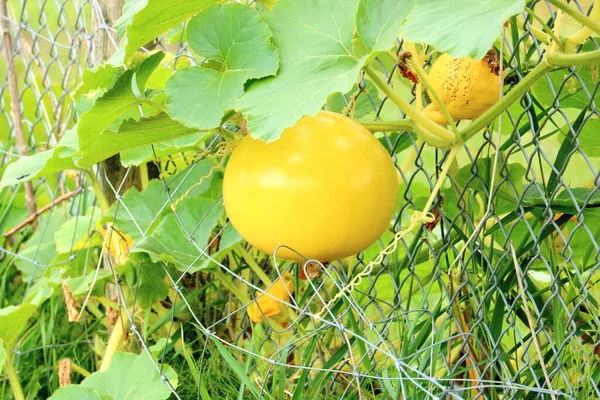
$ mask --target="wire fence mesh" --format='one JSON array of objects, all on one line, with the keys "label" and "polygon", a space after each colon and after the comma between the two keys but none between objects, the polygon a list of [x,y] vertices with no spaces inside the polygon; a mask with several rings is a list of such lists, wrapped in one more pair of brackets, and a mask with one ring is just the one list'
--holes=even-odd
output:
[{"label": "wire fence mesh", "polygon": [[[66,171],[34,180],[34,193],[53,206],[37,218],[37,229],[28,235],[24,251],[14,252],[2,247],[0,260],[13,260],[25,289],[12,288],[24,298],[36,290],[36,278],[62,265],[86,275],[97,265],[97,276],[117,283],[116,301],[130,322],[130,348],[148,352],[162,375],[166,364],[178,366],[180,387],[168,383],[174,398],[200,398],[207,384],[213,398],[219,398],[223,347],[235,357],[264,399],[281,390],[291,397],[294,391],[312,390],[316,398],[373,398],[386,393],[403,393],[397,398],[464,398],[469,393],[479,398],[600,398],[598,348],[598,302],[600,162],[579,146],[579,135],[590,131],[600,115],[596,103],[600,86],[597,69],[573,67],[549,73],[482,134],[467,143],[435,205],[436,221],[406,233],[413,212],[421,210],[437,179],[448,153],[428,147],[408,132],[381,133],[379,138],[393,157],[401,179],[400,198],[392,230],[355,258],[325,264],[284,262],[243,245],[243,257],[218,252],[231,227],[224,221],[206,242],[198,239],[198,229],[214,220],[215,209],[222,213],[222,196],[191,220],[179,211],[181,198],[194,184],[217,185],[227,150],[218,134],[208,137],[196,150],[162,156],[155,146],[150,147],[161,183],[154,192],[157,213],[142,216],[117,186],[112,188],[117,200],[112,210],[116,222],[133,224],[141,241],[164,214],[170,212],[172,235],[184,235],[193,250],[185,266],[162,262],[153,263],[168,280],[169,293],[161,303],[168,311],[169,323],[153,326],[137,303],[127,305],[125,292],[136,292],[140,281],[131,282],[117,260],[97,244],[119,231],[99,232],[97,208],[90,211],[89,177],[79,172],[77,188],[67,200]],[[113,28],[105,23],[97,0],[8,1],[10,33],[14,41],[10,59],[0,61],[0,73],[6,78],[8,65],[13,63],[18,73],[20,111],[29,155],[54,147],[78,119],[75,92],[85,69],[95,65],[94,37]],[[56,358],[75,353],[81,363],[93,361],[97,327],[85,321],[72,329],[78,334],[69,342],[55,341],[52,324],[66,306],[54,303],[43,307],[39,323],[44,325],[44,338],[24,334],[14,350],[17,360],[35,357]],[[223,276],[231,278],[234,286],[248,288],[251,299],[267,292],[258,277],[247,268],[252,262],[272,280],[309,276],[308,284],[284,301],[289,319],[282,323],[270,319],[261,324],[251,324],[246,310],[252,305],[238,303],[218,283]],[[506,29],[502,44],[508,88],[523,79],[527,71],[541,61],[544,50],[532,30],[532,20],[525,11],[521,16],[522,30]],[[338,97],[337,110],[381,117],[403,116],[364,79],[353,93]],[[17,158],[7,79],[0,84],[0,169]],[[61,215],[90,234],[84,241],[73,235],[66,256],[56,257],[55,235]],[[162,39],[156,46],[192,62],[184,41]],[[13,207],[0,224],[4,232],[26,218],[28,209]],[[381,72],[391,84],[399,85],[397,65],[380,58]],[[23,195],[22,185],[15,185],[2,192],[2,211],[7,212],[10,200]],[[545,12],[552,27],[556,16],[545,1],[532,1],[528,7]],[[47,387],[55,386],[54,370],[44,370]],[[143,260],[129,264],[138,277],[146,265]],[[397,244],[373,265],[375,257],[396,240]],[[585,14],[592,4],[572,1]],[[600,45],[591,38],[585,45],[598,50]],[[281,374],[287,377],[285,385],[275,388]],[[195,390],[185,389],[184,381],[194,382]],[[125,238],[118,237],[119,244],[130,245]],[[174,345],[182,337],[185,348]],[[407,51],[398,41],[397,52]],[[416,96],[418,87],[407,88]],[[102,22],[94,29],[93,18]],[[164,66],[176,68],[171,60]]]}]

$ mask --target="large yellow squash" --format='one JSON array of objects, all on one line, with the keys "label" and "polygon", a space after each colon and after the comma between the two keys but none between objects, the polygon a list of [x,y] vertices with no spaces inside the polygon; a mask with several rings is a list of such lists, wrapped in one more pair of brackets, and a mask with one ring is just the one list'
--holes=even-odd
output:
[{"label": "large yellow squash", "polygon": [[[340,114],[323,111],[314,116],[303,118],[294,126],[285,130],[278,140],[268,143],[246,136],[232,153],[226,168],[223,185],[224,206],[232,224],[249,243],[271,256],[279,245],[289,246],[307,258],[324,262],[340,259],[362,251],[378,239],[390,224],[397,199],[398,180],[394,164],[383,146],[362,125]],[[302,257],[285,248],[279,248],[277,258],[302,261]]]}]

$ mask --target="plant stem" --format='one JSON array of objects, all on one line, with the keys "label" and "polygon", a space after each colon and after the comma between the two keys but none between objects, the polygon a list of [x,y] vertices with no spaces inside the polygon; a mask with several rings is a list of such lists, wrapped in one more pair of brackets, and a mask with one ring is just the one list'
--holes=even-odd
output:
[{"label": "plant stem", "polygon": [[593,19],[582,14],[567,5],[560,0],[548,0],[548,2],[552,4],[556,7],[572,17],[585,26],[600,35],[600,24]]},{"label": "plant stem", "polygon": [[591,51],[574,54],[570,54],[559,52],[554,52],[548,53],[546,57],[547,63],[553,66],[565,66],[584,65],[595,64],[600,63],[600,50]]},{"label": "plant stem", "polygon": [[87,377],[91,375],[91,373],[85,369],[78,365],[74,363],[71,363],[71,366],[72,370],[81,375],[85,377]]},{"label": "plant stem", "polygon": [[96,196],[97,200],[102,212],[103,216],[107,215],[110,211],[110,206],[98,181],[94,177],[93,173],[87,173],[92,183],[92,187]]},{"label": "plant stem", "polygon": [[364,126],[367,130],[374,132],[402,131],[412,131],[414,125],[412,119],[400,119],[402,120],[379,121],[368,121],[358,120],[358,122]]},{"label": "plant stem", "polygon": [[546,33],[540,29],[530,24],[530,27],[528,29],[524,29],[521,25],[525,25],[527,23],[526,19],[521,16],[523,15],[518,15],[517,20],[519,24],[518,29],[519,29],[525,32],[529,31],[538,41],[548,45],[550,41],[550,36]]},{"label": "plant stem", "polygon": [[437,197],[439,190],[444,182],[447,176],[448,171],[451,165],[455,158],[458,151],[461,147],[461,145],[455,145],[451,149],[442,169],[439,176],[435,186],[423,210],[424,213],[428,213],[434,201]]},{"label": "plant stem", "polygon": [[105,317],[96,304],[92,302],[87,302],[85,305],[85,309],[89,312],[102,324],[106,327],[109,328],[109,326],[107,321]]},{"label": "plant stem", "polygon": [[412,167],[416,159],[417,153],[417,148],[421,148],[422,141],[419,139],[416,140],[416,146],[410,146],[410,151],[405,157],[400,169],[403,175],[406,180],[408,173]]},{"label": "plant stem", "polygon": [[245,294],[241,293],[237,287],[230,281],[229,277],[222,272],[219,268],[211,271],[223,286],[230,290],[230,292],[242,302],[242,304],[248,304],[251,302],[249,298]]},{"label": "plant stem", "polygon": [[272,281],[265,273],[252,256],[246,250],[241,244],[234,245],[234,248],[242,257],[255,274],[256,274],[263,284],[268,287],[272,285]]},{"label": "plant stem", "polygon": [[[567,42],[575,44],[581,44],[585,42],[593,33],[592,29],[586,26],[585,26],[568,38],[566,40]],[[590,14],[588,17],[594,21],[600,20],[600,2],[595,1]]]},{"label": "plant stem", "polygon": [[11,349],[7,349],[6,352],[4,367],[8,376],[8,381],[15,397],[15,400],[25,400],[25,396],[23,393],[23,386],[22,388],[17,375],[17,371],[15,371],[15,368]]},{"label": "plant stem", "polygon": [[225,128],[221,128],[218,130],[221,137],[226,141],[231,141],[235,140],[235,136]]},{"label": "plant stem", "polygon": [[410,65],[412,69],[414,69],[418,76],[420,82],[426,89],[428,94],[436,101],[438,106],[446,118],[449,124],[452,128],[455,136],[459,135],[458,134],[458,130],[452,117],[447,109],[445,105],[441,100],[437,93],[432,89],[429,83],[427,74],[422,67],[418,62],[411,62]]},{"label": "plant stem", "polygon": [[164,113],[168,113],[167,109],[161,105],[149,99],[143,98],[138,98],[138,99],[141,103],[145,103],[155,108]]},{"label": "plant stem", "polygon": [[456,141],[456,137],[449,131],[427,118],[423,113],[412,106],[398,95],[384,80],[379,77],[372,67],[366,66],[364,69],[366,73],[376,86],[381,90],[410,118],[415,122],[420,125],[426,130],[439,139],[441,139],[451,144]]},{"label": "plant stem", "polygon": [[533,18],[539,23],[540,23],[545,33],[550,36],[559,48],[564,51],[565,47],[561,40],[559,38],[552,30],[544,21],[544,20],[531,9],[527,7],[525,7],[525,9],[529,15]]},{"label": "plant stem", "polygon": [[142,163],[139,167],[140,173],[140,178],[142,190],[145,190],[148,186],[149,180],[148,167],[146,163]]},{"label": "plant stem", "polygon": [[14,367],[14,363],[13,358],[12,349],[7,349],[5,353],[5,367],[8,377],[11,389],[12,389],[15,400],[24,400],[25,398],[21,384],[20,384],[18,376]]},{"label": "plant stem", "polygon": [[460,138],[462,142],[464,142],[484,128],[507,109],[512,104],[518,100],[540,77],[550,71],[552,68],[549,64],[542,60],[534,69],[530,71],[524,79],[520,82],[508,93],[499,101],[487,111],[462,130],[460,132]]},{"label": "plant stem", "polygon": [[122,342],[125,335],[125,331],[129,328],[129,318],[124,310],[117,321],[109,339],[101,365],[99,371],[106,371],[109,367],[113,357],[116,352],[120,346]]}]

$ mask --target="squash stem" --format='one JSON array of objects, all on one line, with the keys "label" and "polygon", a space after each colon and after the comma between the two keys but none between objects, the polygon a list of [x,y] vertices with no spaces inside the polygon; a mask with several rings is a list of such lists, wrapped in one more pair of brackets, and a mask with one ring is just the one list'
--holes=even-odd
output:
[{"label": "squash stem", "polygon": [[410,146],[410,152],[405,156],[404,161],[400,168],[405,180],[408,176],[408,174],[414,163],[416,159],[417,155],[417,148],[421,148],[422,141],[419,139],[417,139],[415,146]]},{"label": "squash stem", "polygon": [[531,24],[528,29],[522,28],[527,22],[525,18],[521,15],[518,15],[516,19],[517,19],[517,28],[524,32],[530,32],[534,36],[536,40],[545,44],[549,44],[551,36],[546,33],[542,30]]},{"label": "squash stem", "polygon": [[140,178],[142,190],[144,190],[148,187],[149,181],[148,166],[146,162],[144,162],[139,166],[140,174]]},{"label": "squash stem", "polygon": [[378,132],[401,131],[413,131],[413,121],[410,119],[400,119],[402,120],[378,121],[367,121],[359,120],[358,122],[371,132]]},{"label": "squash stem", "polygon": [[211,271],[223,286],[229,290],[242,304],[247,305],[251,302],[248,296],[241,292],[233,283],[226,274],[225,274],[218,268]]},{"label": "squash stem", "polygon": [[552,30],[544,21],[544,20],[531,9],[527,7],[525,7],[525,11],[533,18],[542,26],[544,32],[552,38],[554,43],[563,51],[565,50],[565,46],[559,38]]},{"label": "squash stem", "polygon": [[453,133],[449,131],[427,118],[423,113],[412,106],[390,87],[384,80],[379,77],[372,67],[367,65],[364,69],[366,73],[376,86],[386,94],[390,100],[394,102],[407,116],[420,125],[427,131],[438,138],[443,140],[451,144],[455,142],[456,138]]},{"label": "squash stem", "polygon": [[548,64],[559,67],[567,66],[582,65],[587,65],[600,63],[600,50],[591,51],[574,54],[570,54],[559,52],[548,53],[546,59]]},{"label": "squash stem", "polygon": [[86,378],[91,375],[91,373],[85,369],[78,365],[74,363],[71,363],[71,366],[72,370]]},{"label": "squash stem", "polygon": [[240,243],[234,246],[235,251],[239,253],[250,268],[258,277],[265,286],[269,287],[272,285],[272,281],[261,268],[253,257],[246,250]]},{"label": "squash stem", "polygon": [[428,80],[428,75],[421,66],[418,62],[414,62],[411,57],[410,66],[417,74],[420,83],[422,83],[426,90],[428,94],[434,98],[438,106],[444,114],[456,137],[458,137],[458,129],[451,115],[445,105],[441,100],[437,93],[433,90]]},{"label": "squash stem", "polygon": [[423,210],[424,213],[428,213],[433,203],[437,197],[438,193],[446,178],[450,167],[455,158],[458,151],[461,147],[461,145],[454,145],[450,151],[443,168],[440,174],[432,192]]},{"label": "squash stem", "polygon": [[[592,29],[584,25],[580,30],[576,32],[565,40],[568,42],[574,44],[581,44],[585,42],[593,33]],[[595,1],[589,16],[590,19],[594,21],[600,21],[600,2]]]},{"label": "squash stem", "polygon": [[462,130],[460,131],[459,140],[463,143],[471,137],[479,132],[500,115],[512,104],[518,100],[539,78],[551,70],[553,69],[547,62],[543,61],[527,74],[524,79],[520,82],[498,102],[487,111]]},{"label": "squash stem", "polygon": [[558,9],[562,10],[564,13],[569,15],[576,20],[600,36],[600,24],[593,19],[577,11],[570,7],[565,3],[559,0],[548,0],[548,2],[555,6]]},{"label": "squash stem", "polygon": [[12,389],[15,400],[24,400],[25,398],[24,393],[14,366],[14,361],[12,351],[12,349],[7,349],[5,353],[5,367],[11,389]]},{"label": "squash stem", "polygon": [[103,216],[109,215],[110,210],[110,205],[98,181],[94,175],[91,171],[86,171],[92,183],[92,187]]},{"label": "squash stem", "polygon": [[99,371],[106,371],[109,367],[111,363],[113,357],[116,352],[119,348],[125,336],[125,333],[129,327],[130,320],[125,311],[123,311],[120,316],[116,322],[108,342],[107,346]]}]

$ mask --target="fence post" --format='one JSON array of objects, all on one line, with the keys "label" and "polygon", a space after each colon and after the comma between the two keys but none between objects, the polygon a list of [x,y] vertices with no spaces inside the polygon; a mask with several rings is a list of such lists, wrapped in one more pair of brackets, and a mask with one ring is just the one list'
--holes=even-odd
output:
[{"label": "fence post", "polygon": [[[14,60],[12,56],[13,43],[10,31],[7,0],[0,0],[0,30],[2,34],[1,40],[7,65],[7,78],[10,96],[12,126],[18,151],[20,156],[26,156],[28,152],[23,130],[20,100],[17,77]],[[28,181],[24,183],[26,205],[30,216],[35,215],[36,211],[36,202],[32,182]]]},{"label": "fence post", "polygon": [[[93,65],[98,66],[111,57],[116,50],[119,42],[119,38],[115,31],[108,30],[122,14],[122,10],[125,0],[97,0],[93,9],[93,29],[94,35],[92,44],[93,46]],[[116,193],[111,187],[118,191],[118,195],[123,195],[128,189],[134,186],[141,191],[141,177],[139,167],[132,167],[127,174],[127,169],[122,166],[120,160],[120,155],[116,154],[100,163],[99,183],[106,198],[109,204],[113,204],[116,200]]]}]

